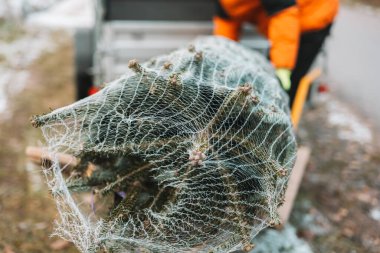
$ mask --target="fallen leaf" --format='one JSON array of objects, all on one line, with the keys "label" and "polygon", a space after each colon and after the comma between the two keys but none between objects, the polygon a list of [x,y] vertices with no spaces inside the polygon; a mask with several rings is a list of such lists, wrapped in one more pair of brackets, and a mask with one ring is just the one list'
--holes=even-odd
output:
[{"label": "fallen leaf", "polygon": [[50,247],[50,249],[55,250],[61,250],[66,248],[70,246],[70,242],[62,239],[57,239],[59,240],[56,240],[49,245]]},{"label": "fallen leaf", "polygon": [[336,222],[339,222],[346,217],[347,217],[348,213],[349,213],[347,209],[345,208],[340,208],[337,213],[336,213],[332,216],[332,220]]},{"label": "fallen leaf", "polygon": [[343,229],[342,234],[347,237],[349,238],[353,237],[354,233],[355,234],[354,230],[348,227],[347,227]]},{"label": "fallen leaf", "polygon": [[13,250],[10,245],[5,245],[4,248],[4,253],[15,253]]}]

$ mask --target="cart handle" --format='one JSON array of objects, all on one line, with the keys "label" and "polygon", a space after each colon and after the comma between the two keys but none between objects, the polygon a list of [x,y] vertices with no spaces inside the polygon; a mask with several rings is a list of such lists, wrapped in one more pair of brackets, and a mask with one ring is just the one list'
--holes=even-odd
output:
[{"label": "cart handle", "polygon": [[320,69],[314,69],[309,73],[302,78],[295,97],[291,110],[291,118],[295,131],[298,127],[298,126],[302,113],[308,92],[313,81],[315,81],[321,74],[322,73]]}]

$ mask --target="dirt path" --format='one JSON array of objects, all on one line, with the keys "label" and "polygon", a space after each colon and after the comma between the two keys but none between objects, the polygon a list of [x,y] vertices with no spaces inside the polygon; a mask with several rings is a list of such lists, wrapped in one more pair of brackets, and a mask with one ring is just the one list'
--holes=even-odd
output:
[{"label": "dirt path", "polygon": [[316,109],[305,113],[300,132],[300,144],[312,147],[312,154],[298,197],[296,207],[292,215],[291,221],[298,229],[298,234],[310,242],[315,252],[339,252],[378,253],[380,249],[380,150],[377,144],[378,140],[363,117],[354,113],[346,103],[337,101],[334,97],[330,97],[327,101]]},{"label": "dirt path", "polygon": [[62,248],[62,252],[77,252],[73,247],[63,244],[55,238],[48,238],[52,231],[53,221],[56,215],[55,205],[51,199],[43,181],[40,169],[27,164],[24,154],[25,146],[32,144],[37,144],[38,140],[42,140],[39,131],[32,128],[29,119],[32,115],[48,111],[52,107],[58,107],[71,102],[73,97],[72,70],[72,50],[69,39],[60,37],[56,50],[51,53],[45,53],[31,65],[25,88],[21,93],[11,95],[5,116],[0,121],[0,239],[0,251],[9,253],[26,252],[51,252],[54,247]]}]

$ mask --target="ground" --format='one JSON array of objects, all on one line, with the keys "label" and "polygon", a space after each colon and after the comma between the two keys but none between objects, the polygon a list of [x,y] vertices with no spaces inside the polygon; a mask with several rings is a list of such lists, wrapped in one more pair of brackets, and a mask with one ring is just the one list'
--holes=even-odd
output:
[{"label": "ground", "polygon": [[[378,253],[380,246],[380,150],[377,144],[378,137],[369,120],[349,106],[347,102],[339,100],[332,94],[319,102],[314,109],[309,108],[305,111],[298,134],[299,144],[312,147],[312,154],[296,202],[290,222],[296,229],[298,237],[306,241],[314,252],[360,252]],[[38,129],[32,128],[28,119],[33,115],[39,114],[72,102],[74,97],[73,70],[73,51],[71,38],[61,31],[47,36],[57,45],[46,52],[41,51],[37,58],[28,64],[13,66],[18,72],[28,70],[27,78],[20,78],[25,82],[20,92],[15,92],[10,89],[5,89],[1,92],[7,93],[7,103],[4,110],[0,113],[0,251],[7,253],[28,252],[77,252],[75,248],[57,238],[50,238],[53,228],[53,222],[57,215],[55,206],[44,183],[41,170],[27,162],[24,152],[27,145],[37,145],[43,139]],[[11,27],[15,31],[2,36],[0,40],[9,42],[18,41],[28,34],[17,27]],[[8,63],[0,51],[0,72],[9,68]]]},{"label": "ground", "polygon": [[[380,156],[379,148],[375,146],[377,138],[365,122],[365,118],[358,115],[344,103],[338,101],[339,109],[346,108],[337,114],[331,104],[335,97],[329,97],[328,101],[313,110],[308,110],[304,115],[299,135],[299,144],[308,146],[312,148],[312,153],[297,199],[295,209],[292,214],[291,221],[298,229],[298,234],[309,242],[315,252],[379,252],[380,246],[380,218],[378,213],[380,209],[380,178],[379,174]],[[355,117],[355,123],[348,124],[337,124],[333,117]],[[364,127],[372,133],[369,139],[368,134],[358,127]],[[355,130],[349,128],[358,123]],[[348,115],[339,115],[339,113],[351,113]]]},{"label": "ground", "polygon": [[58,44],[54,52],[44,53],[28,67],[29,77],[22,92],[10,96],[6,111],[1,113],[0,128],[0,225],[0,251],[7,253],[28,252],[50,252],[55,248],[65,248],[60,252],[77,252],[72,246],[62,243],[55,238],[49,238],[53,228],[53,222],[56,215],[55,205],[51,198],[43,181],[40,169],[27,163],[24,153],[27,145],[38,144],[38,140],[42,140],[39,131],[31,127],[29,119],[32,115],[44,112],[71,102],[74,96],[72,79],[73,75],[71,42],[67,36],[63,36],[58,40]]}]

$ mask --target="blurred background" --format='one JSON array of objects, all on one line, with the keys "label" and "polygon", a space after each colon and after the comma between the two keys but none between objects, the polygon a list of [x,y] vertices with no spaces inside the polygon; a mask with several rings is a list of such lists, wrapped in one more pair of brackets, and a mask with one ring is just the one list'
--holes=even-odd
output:
[{"label": "blurred background", "polygon": [[[57,216],[55,205],[50,196],[40,168],[27,160],[25,150],[27,146],[43,146],[43,138],[39,130],[31,127],[29,118],[33,115],[44,113],[89,95],[123,73],[130,59],[136,58],[142,61],[156,55],[166,53],[186,44],[197,36],[212,34],[213,1],[197,0],[16,0],[0,0],[0,251],[6,253],[29,252],[78,252],[71,244],[56,237],[50,237],[53,230],[53,221]],[[300,145],[309,146],[312,152],[289,223],[284,230],[274,232],[277,239],[294,243],[282,252],[380,252],[380,154],[379,143],[380,117],[380,49],[380,0],[341,0],[341,7],[330,36],[315,65],[323,70],[322,76],[315,81],[297,133]],[[251,27],[245,27],[242,43],[266,55],[269,43]]]}]

